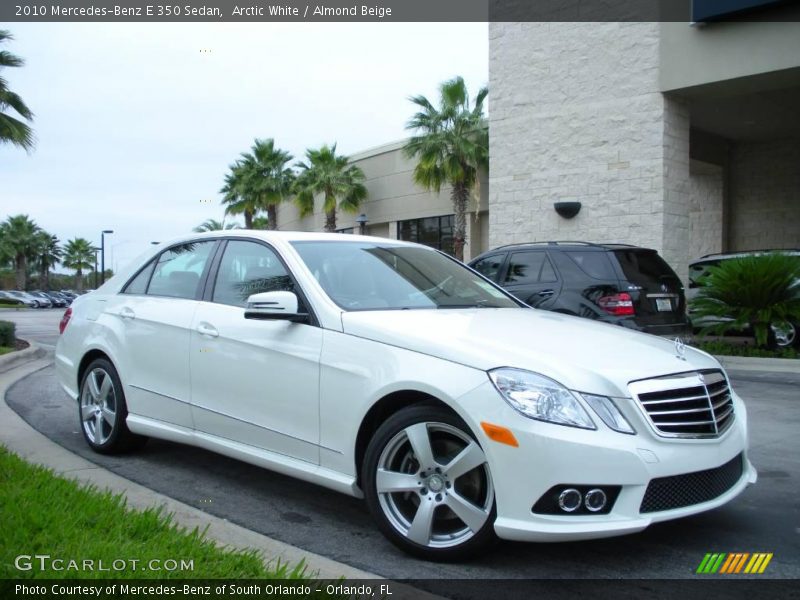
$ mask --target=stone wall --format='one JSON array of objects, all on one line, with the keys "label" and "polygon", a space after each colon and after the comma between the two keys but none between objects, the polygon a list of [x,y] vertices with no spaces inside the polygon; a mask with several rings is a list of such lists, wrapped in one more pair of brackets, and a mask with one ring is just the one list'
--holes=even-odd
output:
[{"label": "stone wall", "polygon": [[723,245],[723,167],[699,161],[691,161],[690,191],[690,211],[689,215],[690,229],[689,259],[694,259],[708,254],[722,252]]},{"label": "stone wall", "polygon": [[[490,247],[510,243],[559,239],[629,243],[657,248],[681,276],[685,278],[689,241],[689,114],[683,103],[659,93],[659,23],[490,23]],[[583,206],[579,216],[567,221],[554,212],[553,203],[562,200],[579,200]]]},{"label": "stone wall", "polygon": [[733,250],[744,250],[774,248],[800,248],[800,141],[795,140],[753,143],[737,143],[733,148],[731,164],[731,244]]}]

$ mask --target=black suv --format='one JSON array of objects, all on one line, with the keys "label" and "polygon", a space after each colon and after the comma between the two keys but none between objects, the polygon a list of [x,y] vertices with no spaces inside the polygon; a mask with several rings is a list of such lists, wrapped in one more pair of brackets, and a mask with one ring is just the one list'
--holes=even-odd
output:
[{"label": "black suv", "polygon": [[689,331],[684,290],[681,280],[655,250],[622,244],[600,244],[554,241],[503,246],[487,252],[469,262],[472,268],[503,287],[518,298],[533,307],[607,322],[658,335],[684,334]]}]

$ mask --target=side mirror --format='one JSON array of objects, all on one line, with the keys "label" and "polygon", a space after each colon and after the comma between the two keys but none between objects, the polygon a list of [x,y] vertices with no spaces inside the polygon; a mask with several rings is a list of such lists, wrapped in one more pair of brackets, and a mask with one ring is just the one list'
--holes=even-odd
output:
[{"label": "side mirror", "polygon": [[298,313],[298,299],[294,293],[285,291],[275,291],[255,294],[248,297],[244,315],[245,319],[266,320],[286,320],[292,322],[307,322],[309,318],[308,313]]}]

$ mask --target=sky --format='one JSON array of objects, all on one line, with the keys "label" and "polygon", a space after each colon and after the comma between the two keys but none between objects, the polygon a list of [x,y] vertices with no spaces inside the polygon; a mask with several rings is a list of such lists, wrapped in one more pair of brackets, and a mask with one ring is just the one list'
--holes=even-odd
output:
[{"label": "sky", "polygon": [[115,234],[106,236],[106,267],[118,269],[147,249],[151,241],[165,241],[188,232],[208,218],[223,219],[220,191],[228,166],[258,138],[272,138],[299,160],[307,148],[337,142],[339,151],[347,155],[405,138],[404,125],[414,111],[408,96],[422,94],[433,100],[440,82],[461,74],[473,93],[488,82],[488,25],[484,23],[409,24],[405,23],[109,24],[16,23],[7,25],[15,39],[3,47],[26,60],[24,68],[2,69],[11,89],[20,95],[35,114],[36,149],[29,154],[9,144],[0,145],[0,220],[23,212],[63,241],[81,236],[100,246],[100,231],[111,228]]}]

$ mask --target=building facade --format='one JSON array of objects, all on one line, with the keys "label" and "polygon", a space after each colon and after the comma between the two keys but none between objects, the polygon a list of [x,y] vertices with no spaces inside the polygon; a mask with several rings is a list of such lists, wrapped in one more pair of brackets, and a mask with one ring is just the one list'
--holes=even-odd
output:
[{"label": "building facade", "polygon": [[[490,23],[490,161],[489,246],[528,241],[559,239],[630,243],[656,248],[685,280],[689,260],[712,252],[800,246],[800,22],[720,22],[701,26],[684,23]],[[561,218],[554,210],[555,202],[580,201],[582,210],[572,219]]]},{"label": "building facade", "polygon": [[[800,247],[800,22],[770,22],[767,10],[763,21],[710,23],[706,25],[671,22],[546,23],[490,23],[490,166],[470,211],[465,258],[470,259],[486,249],[509,243],[556,240],[628,243],[656,248],[685,280],[689,261],[708,253],[755,249]],[[419,241],[447,250],[453,211],[448,188],[436,195],[413,183],[413,161],[404,157],[400,141],[350,157],[365,173],[369,196],[362,208],[368,234]],[[280,229],[321,230],[325,222],[322,212],[300,220],[295,207],[285,204],[279,211]],[[554,210],[559,202],[580,202],[580,212],[570,219]],[[339,214],[338,228],[358,230],[355,215]]]}]

